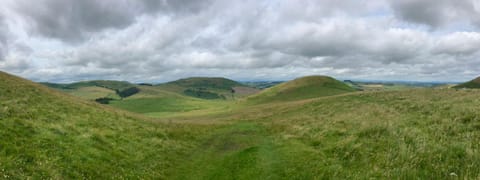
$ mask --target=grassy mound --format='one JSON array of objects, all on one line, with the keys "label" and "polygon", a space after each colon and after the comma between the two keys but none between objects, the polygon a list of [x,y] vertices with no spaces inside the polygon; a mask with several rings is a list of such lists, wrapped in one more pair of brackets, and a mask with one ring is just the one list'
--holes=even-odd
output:
[{"label": "grassy mound", "polygon": [[184,131],[179,128],[170,128],[166,125],[156,124],[131,114],[67,95],[38,84],[0,72],[0,177],[4,178],[33,179],[113,179],[161,178],[166,175],[165,169],[172,166],[172,162],[183,150],[187,143],[180,139],[185,136],[187,141],[193,140],[189,136],[195,129]]},{"label": "grassy mound", "polygon": [[305,99],[326,96],[335,95],[349,92],[353,92],[356,90],[342,82],[330,77],[324,76],[307,76],[283,83],[270,88],[264,90],[258,94],[249,97],[247,102],[258,103],[263,103],[283,101],[288,101]]},{"label": "grassy mound", "polygon": [[454,88],[458,88],[456,89],[463,88],[469,88],[476,89],[480,88],[480,77],[477,78],[472,80],[465,83],[454,86]]}]

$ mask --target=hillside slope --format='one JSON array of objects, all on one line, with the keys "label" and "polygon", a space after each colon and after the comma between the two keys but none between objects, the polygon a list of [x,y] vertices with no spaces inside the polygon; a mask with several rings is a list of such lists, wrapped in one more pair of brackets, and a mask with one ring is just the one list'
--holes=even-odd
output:
[{"label": "hillside slope", "polygon": [[480,77],[478,77],[474,79],[465,83],[460,84],[453,87],[454,88],[469,88],[476,89],[480,88]]},{"label": "hillside slope", "polygon": [[193,77],[189,78],[181,79],[163,84],[156,85],[157,87],[174,92],[193,97],[197,98],[206,99],[231,99],[244,97],[258,92],[258,90],[254,88],[249,87],[238,82],[228,79],[224,78],[212,77]]},{"label": "hillside slope", "polygon": [[[165,169],[170,166],[176,155],[180,155],[186,143],[181,140],[183,136],[187,136],[196,131],[191,129],[185,132],[178,128],[168,128],[168,126],[149,122],[139,117],[95,103],[72,97],[26,80],[0,72],[0,178],[35,179],[108,179],[112,178],[119,179],[125,178],[130,179],[141,178],[163,178],[166,174]],[[174,138],[176,133],[181,134],[180,138]],[[192,140],[191,136],[187,140]]]},{"label": "hillside slope", "polygon": [[84,87],[101,87],[113,90],[120,90],[131,87],[136,85],[130,83],[126,81],[122,81],[104,80],[95,80],[91,81],[84,81],[67,84],[63,84],[44,82],[40,84],[42,84],[52,88],[63,89],[76,89]]},{"label": "hillside slope", "polygon": [[247,101],[253,103],[262,103],[284,101],[288,101],[304,99],[326,96],[334,95],[357,91],[349,86],[333,78],[326,76],[307,76],[283,83],[270,88],[266,89],[259,93],[255,95],[248,97]]},{"label": "hillside slope", "polygon": [[220,131],[213,131],[214,135],[203,143],[203,147],[193,150],[175,173],[181,179],[458,179],[478,179],[480,175],[480,142],[480,100],[480,91],[457,91],[449,89],[413,89],[415,90],[349,93],[286,103],[271,103],[244,107],[222,117],[215,116],[205,117],[192,117],[192,120],[238,122]]}]

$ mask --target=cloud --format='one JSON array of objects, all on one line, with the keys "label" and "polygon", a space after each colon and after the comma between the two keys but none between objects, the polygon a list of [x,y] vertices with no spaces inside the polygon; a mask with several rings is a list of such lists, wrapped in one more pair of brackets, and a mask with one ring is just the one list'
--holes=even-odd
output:
[{"label": "cloud", "polygon": [[448,25],[457,21],[468,23],[480,27],[480,3],[475,0],[457,0],[453,1],[449,0],[420,0],[422,1],[414,0],[390,0],[390,5],[393,10],[395,15],[402,19],[406,21],[420,24],[424,24],[435,28]]},{"label": "cloud", "polygon": [[434,50],[435,53],[441,53],[453,55],[471,55],[475,53],[480,52],[480,33],[474,32],[456,32],[443,37],[442,37],[437,40],[435,49]]},{"label": "cloud", "polygon": [[280,0],[262,1],[248,0],[244,1],[148,0],[82,0],[41,0],[33,2],[25,0],[6,0],[10,3],[0,3],[6,8],[4,26],[0,26],[0,53],[5,59],[0,65],[0,69],[40,81],[72,81],[92,79],[112,79],[155,82],[166,81],[189,76],[224,76],[240,80],[265,79],[288,79],[310,74],[324,74],[342,78],[364,79],[465,80],[470,78],[479,70],[475,65],[480,58],[479,47],[479,33],[474,27],[480,23],[478,12],[480,4],[475,1],[426,0],[422,1],[405,0],[397,1],[383,0],[367,1],[333,0],[317,1],[313,0],[297,1]]},{"label": "cloud", "polygon": [[28,28],[31,33],[62,40],[68,42],[78,42],[88,39],[94,33],[107,29],[120,29],[125,28],[134,23],[137,17],[144,14],[166,13],[177,14],[196,12],[206,1],[182,0],[122,0],[104,0],[100,1],[94,0],[40,0],[33,3],[28,0],[20,0],[13,3],[18,14],[28,21]]},{"label": "cloud", "polygon": [[5,23],[3,15],[0,12],[0,60],[1,62],[4,58],[8,50],[7,43],[8,31],[9,31],[6,23]]}]

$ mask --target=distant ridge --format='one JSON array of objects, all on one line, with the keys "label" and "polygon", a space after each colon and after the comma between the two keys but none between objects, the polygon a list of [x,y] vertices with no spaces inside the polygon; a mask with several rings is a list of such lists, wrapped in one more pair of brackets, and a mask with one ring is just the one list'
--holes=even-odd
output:
[{"label": "distant ridge", "polygon": [[480,77],[478,77],[470,81],[454,86],[453,88],[468,88],[475,89],[480,88]]},{"label": "distant ridge", "polygon": [[164,84],[156,85],[168,90],[189,96],[204,99],[230,99],[236,97],[240,97],[253,94],[259,91],[255,89],[230,79],[219,77],[191,77],[169,82]]},{"label": "distant ridge", "polygon": [[83,87],[90,87],[94,86],[101,87],[113,90],[121,90],[135,86],[135,85],[130,83],[126,81],[103,80],[102,80],[94,80],[90,81],[83,81],[67,84],[52,83],[46,82],[42,82],[41,84],[45,85],[52,88],[63,89],[75,89]]},{"label": "distant ridge", "polygon": [[294,80],[283,83],[264,90],[256,95],[250,96],[247,100],[254,103],[262,103],[282,101],[288,101],[305,99],[339,94],[351,92],[355,91],[355,89],[347,85],[346,84],[331,77],[325,76],[308,76],[300,78]]},{"label": "distant ridge", "polygon": [[230,90],[234,87],[241,86],[245,86],[245,85],[229,79],[220,77],[190,77],[192,78],[187,78],[181,79],[174,81],[166,83],[169,84],[173,84],[184,87],[191,88],[210,88],[219,89]]}]

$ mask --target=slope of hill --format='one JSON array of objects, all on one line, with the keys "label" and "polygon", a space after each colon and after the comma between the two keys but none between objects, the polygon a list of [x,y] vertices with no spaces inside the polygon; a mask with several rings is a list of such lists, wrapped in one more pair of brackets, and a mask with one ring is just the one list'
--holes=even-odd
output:
[{"label": "slope of hill", "polygon": [[[387,179],[478,179],[480,175],[480,110],[480,90],[458,91],[450,89],[419,89],[396,91],[345,93],[339,95],[308,98],[290,90],[288,95],[297,95],[306,100],[286,103],[282,99],[271,101],[267,104],[243,104],[232,109],[226,109],[219,113],[209,112],[186,117],[158,119],[162,124],[143,121],[134,115],[68,96],[21,79],[0,73],[0,177],[26,179],[167,179]],[[294,85],[282,85],[296,89],[313,83],[332,82],[328,87],[342,87],[328,77],[303,77]],[[150,89],[145,95],[157,96],[158,89]],[[146,98],[138,94],[125,99],[137,100]],[[203,102],[220,102],[197,99]],[[226,103],[235,103],[235,101],[220,101]],[[143,109],[151,107],[146,104]]]},{"label": "slope of hill", "polygon": [[453,87],[454,88],[469,88],[476,89],[480,88],[480,77],[478,77],[474,79],[465,83],[460,84]]},{"label": "slope of hill", "polygon": [[245,86],[233,80],[232,80],[224,78],[220,78],[212,77],[213,78],[207,77],[191,77],[193,78],[189,78],[181,79],[167,83],[168,84],[172,84],[177,85],[182,87],[195,88],[206,88],[219,89],[230,90],[234,87],[239,86]]},{"label": "slope of hill", "polygon": [[146,119],[128,113],[70,96],[23,79],[0,72],[0,178],[29,179],[108,179],[163,178],[166,174],[166,169],[170,167],[177,156],[181,155],[196,130],[194,127],[184,131],[177,124],[175,128],[169,128],[169,126],[150,122]]},{"label": "slope of hill", "polygon": [[350,93],[287,103],[272,103],[245,107],[223,116],[191,117],[192,121],[220,122],[224,120],[233,124],[220,131],[214,131],[210,139],[205,140],[201,149],[191,152],[174,174],[181,179],[335,179],[452,179],[477,179],[480,175],[480,146],[478,142],[480,138],[480,100],[480,91],[465,91],[425,89],[414,90]]},{"label": "slope of hill", "polygon": [[247,86],[232,80],[223,78],[197,77],[193,77],[191,78],[181,79],[156,86],[163,89],[189,96],[204,99],[231,99],[244,97],[252,94],[258,92],[258,90]]},{"label": "slope of hill", "polygon": [[255,95],[248,97],[247,101],[254,103],[263,103],[270,102],[287,101],[305,99],[326,96],[334,95],[357,91],[349,86],[333,78],[325,76],[307,76],[283,83],[270,88],[266,89],[259,93]]},{"label": "slope of hill", "polygon": [[135,85],[130,83],[126,81],[122,81],[104,80],[96,80],[92,81],[84,81],[67,84],[52,83],[46,82],[40,83],[42,84],[52,88],[63,89],[76,89],[84,87],[101,87],[113,90],[120,90],[135,86]]},{"label": "slope of hill", "polygon": [[81,98],[89,100],[106,99],[110,100],[121,99],[135,94],[140,91],[135,84],[132,84],[126,81],[99,80],[93,81],[87,81],[77,82],[69,84],[62,84],[45,82],[39,83],[48,87],[56,89]]}]

